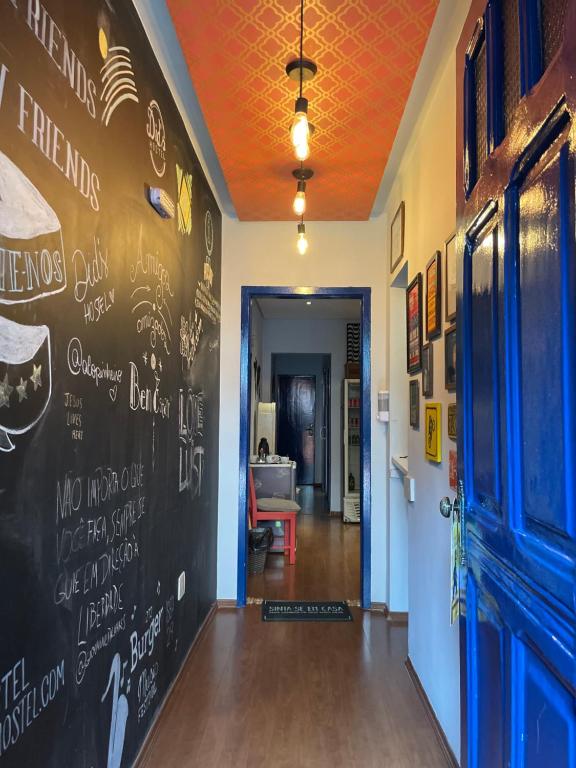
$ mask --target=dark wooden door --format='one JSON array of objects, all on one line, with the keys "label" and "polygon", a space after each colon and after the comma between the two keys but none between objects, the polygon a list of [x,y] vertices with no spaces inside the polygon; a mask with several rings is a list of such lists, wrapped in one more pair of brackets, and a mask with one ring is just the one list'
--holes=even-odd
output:
[{"label": "dark wooden door", "polygon": [[458,51],[460,96],[458,212],[459,218],[458,376],[459,474],[462,484],[464,614],[461,623],[462,653],[463,763],[471,768],[573,768],[576,764],[576,549],[575,482],[576,478],[575,337],[576,295],[574,169],[576,98],[576,0],[491,0],[487,4],[474,2]]},{"label": "dark wooden door", "polygon": [[288,456],[297,463],[297,484],[304,485],[314,483],[315,436],[315,377],[309,376],[278,375],[277,397],[278,424],[277,435],[277,451],[282,456]]}]

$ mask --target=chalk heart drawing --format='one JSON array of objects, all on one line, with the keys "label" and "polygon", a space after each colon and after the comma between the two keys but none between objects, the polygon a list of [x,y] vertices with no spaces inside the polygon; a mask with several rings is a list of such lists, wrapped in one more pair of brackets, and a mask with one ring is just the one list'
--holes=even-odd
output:
[{"label": "chalk heart drawing", "polygon": [[66,288],[66,267],[61,228],[57,215],[36,187],[12,161],[7,155],[0,153],[0,303],[11,304],[27,302],[61,292]]},{"label": "chalk heart drawing", "polygon": [[139,103],[138,93],[129,48],[122,46],[110,46],[109,40],[105,30],[100,27],[98,38],[99,49],[104,63],[100,71],[100,76],[102,87],[100,99],[103,104],[102,122],[107,126],[117,108],[125,101],[131,101]]},{"label": "chalk heart drawing", "polygon": [[109,395],[112,401],[112,402],[116,402],[118,390],[118,386],[116,383],[114,386],[109,389]]},{"label": "chalk heart drawing", "polygon": [[0,316],[0,451],[9,452],[15,448],[10,436],[22,434],[31,429],[39,420],[45,412],[51,397],[51,357],[50,332],[47,326],[26,326]]}]

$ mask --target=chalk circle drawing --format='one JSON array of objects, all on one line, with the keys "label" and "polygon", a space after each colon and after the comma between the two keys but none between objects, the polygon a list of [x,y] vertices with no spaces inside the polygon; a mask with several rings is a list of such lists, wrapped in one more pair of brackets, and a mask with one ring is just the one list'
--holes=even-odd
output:
[{"label": "chalk circle drawing", "polygon": [[177,183],[177,188],[178,192],[177,197],[178,225],[178,229],[180,233],[190,235],[192,231],[192,174],[186,172],[176,163]]},{"label": "chalk circle drawing", "polygon": [[66,288],[66,268],[61,228],[57,215],[36,187],[6,155],[0,152],[0,303],[11,304],[26,302],[61,292]]},{"label": "chalk circle drawing", "polygon": [[163,177],[166,169],[166,136],[165,127],[162,114],[157,101],[152,100],[148,106],[147,115],[148,120],[146,130],[149,141],[149,151],[152,164],[156,173],[160,178]]},{"label": "chalk circle drawing", "polygon": [[128,700],[124,693],[120,693],[120,689],[124,682],[124,677],[120,655],[116,653],[112,662],[107,687],[100,701],[104,702],[110,690],[112,697],[112,705],[107,762],[107,768],[120,768],[121,764],[125,738],[126,725],[129,712]]},{"label": "chalk circle drawing", "polygon": [[47,326],[28,326],[0,317],[0,451],[9,452],[15,448],[10,436],[23,434],[31,429],[40,419],[46,410],[51,396],[51,357],[50,332]]},{"label": "chalk circle drawing", "polygon": [[102,116],[102,121],[107,127],[117,108],[125,101],[131,101],[139,103],[138,93],[129,48],[122,46],[110,46],[106,32],[101,26],[98,36],[99,49],[104,63],[100,71],[102,90],[100,98],[104,105]]}]

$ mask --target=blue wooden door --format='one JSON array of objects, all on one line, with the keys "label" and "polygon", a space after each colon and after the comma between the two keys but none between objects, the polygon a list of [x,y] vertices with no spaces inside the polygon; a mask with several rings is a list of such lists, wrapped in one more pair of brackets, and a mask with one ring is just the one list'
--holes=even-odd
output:
[{"label": "blue wooden door", "polygon": [[458,366],[459,476],[462,481],[464,615],[461,621],[463,737],[463,764],[473,768],[574,768],[576,764],[576,516],[576,367],[575,154],[576,142],[576,0],[474,0],[458,49],[459,126],[458,173]]},{"label": "blue wooden door", "polygon": [[315,391],[316,382],[314,376],[284,375],[278,375],[277,412],[277,450],[279,455],[286,456],[297,463],[296,477],[298,485],[313,485],[315,472],[315,408],[316,404]]}]

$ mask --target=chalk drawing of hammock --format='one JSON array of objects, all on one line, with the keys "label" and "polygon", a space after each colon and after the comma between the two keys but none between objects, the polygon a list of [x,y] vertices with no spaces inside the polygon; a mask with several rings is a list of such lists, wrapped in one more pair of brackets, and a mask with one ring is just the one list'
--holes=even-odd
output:
[{"label": "chalk drawing of hammock", "polygon": [[101,70],[101,80],[103,88],[100,99],[104,102],[104,110],[102,116],[102,121],[107,127],[115,110],[125,101],[139,102],[135,79],[129,49],[122,46],[114,46],[109,49],[107,59]]}]

